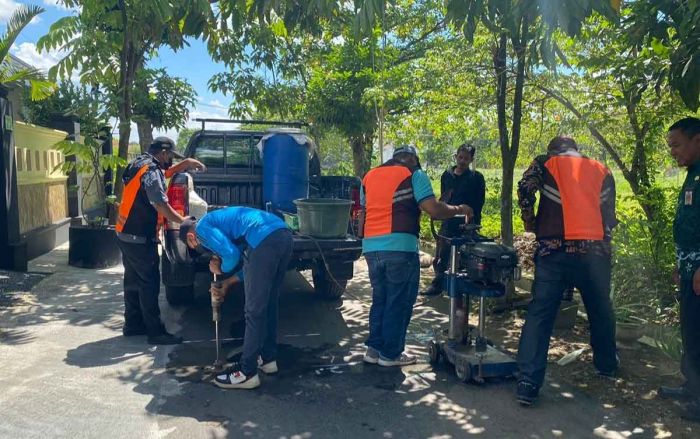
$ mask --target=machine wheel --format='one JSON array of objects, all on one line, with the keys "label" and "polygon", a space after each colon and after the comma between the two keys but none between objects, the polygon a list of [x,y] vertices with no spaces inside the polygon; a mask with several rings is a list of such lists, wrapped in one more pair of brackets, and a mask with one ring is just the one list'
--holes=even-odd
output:
[{"label": "machine wheel", "polygon": [[455,371],[456,375],[462,382],[467,383],[471,380],[471,364],[467,362],[463,363],[459,362],[455,364]]},{"label": "machine wheel", "polygon": [[325,299],[334,300],[340,299],[345,291],[347,283],[347,279],[337,279],[334,281],[327,272],[324,267],[314,267],[312,270],[312,275],[315,292]]},{"label": "machine wheel", "polygon": [[178,306],[188,304],[192,302],[194,298],[194,292],[193,285],[183,286],[170,286],[166,285],[165,288],[167,302],[172,306]]},{"label": "machine wheel", "polygon": [[440,362],[441,358],[441,354],[439,345],[434,341],[430,341],[428,344],[428,351],[430,363],[433,365],[438,365]]}]

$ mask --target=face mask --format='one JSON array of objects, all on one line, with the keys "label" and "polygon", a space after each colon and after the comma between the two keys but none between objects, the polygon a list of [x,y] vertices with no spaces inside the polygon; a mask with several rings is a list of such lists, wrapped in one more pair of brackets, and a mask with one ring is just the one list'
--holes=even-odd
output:
[{"label": "face mask", "polygon": [[169,160],[160,162],[161,167],[163,170],[167,170],[171,167],[173,163],[173,159],[171,157]]},{"label": "face mask", "polygon": [[199,243],[194,249],[194,251],[201,257],[206,258],[210,258],[215,255],[208,249]]}]

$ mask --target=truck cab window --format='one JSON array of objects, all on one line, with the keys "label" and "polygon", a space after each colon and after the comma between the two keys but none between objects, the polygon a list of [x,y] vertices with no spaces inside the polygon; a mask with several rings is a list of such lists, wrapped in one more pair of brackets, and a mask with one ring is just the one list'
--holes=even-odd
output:
[{"label": "truck cab window", "polygon": [[202,162],[208,168],[224,168],[224,143],[222,137],[201,137],[198,142],[194,152],[194,158]]}]

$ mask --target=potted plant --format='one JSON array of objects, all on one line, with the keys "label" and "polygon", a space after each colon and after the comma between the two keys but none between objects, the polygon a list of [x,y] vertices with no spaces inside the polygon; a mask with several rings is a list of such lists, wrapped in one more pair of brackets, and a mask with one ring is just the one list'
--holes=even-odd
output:
[{"label": "potted plant", "polygon": [[74,171],[81,177],[75,187],[69,189],[78,191],[82,216],[72,222],[69,231],[69,265],[85,268],[102,268],[116,265],[121,262],[121,254],[117,244],[114,226],[108,224],[109,210],[114,204],[114,197],[106,194],[104,176],[105,171],[112,170],[111,175],[115,175],[118,167],[125,165],[125,161],[115,155],[103,153],[103,145],[111,140],[110,127],[105,124],[107,120],[106,112],[102,109],[96,96],[84,89],[70,91],[79,95],[73,102],[71,107],[64,115],[75,117],[80,123],[80,139],[68,139],[58,143],[55,147],[71,160],[66,160],[57,167],[66,174]]}]

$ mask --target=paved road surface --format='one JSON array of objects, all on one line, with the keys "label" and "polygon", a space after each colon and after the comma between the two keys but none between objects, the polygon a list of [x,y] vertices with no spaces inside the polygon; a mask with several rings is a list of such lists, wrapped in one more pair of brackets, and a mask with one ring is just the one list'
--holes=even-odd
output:
[{"label": "paved road surface", "polygon": [[[163,315],[169,329],[184,336],[189,342],[175,347],[150,347],[143,337],[121,338],[122,311],[121,267],[104,270],[77,269],[66,266],[67,250],[64,246],[32,262],[30,271],[52,273],[11,306],[0,309],[0,438],[92,437],[109,438],[460,438],[473,435],[487,438],[610,437],[651,437],[653,432],[630,425],[616,409],[602,407],[591,397],[550,382],[537,407],[521,409],[513,399],[514,382],[508,381],[480,386],[460,384],[450,370],[433,371],[423,358],[421,364],[401,369],[362,365],[361,358],[367,330],[368,300],[371,294],[363,260],[355,264],[357,273],[348,290],[352,296],[342,304],[319,301],[304,278],[292,272],[286,279],[281,302],[279,375],[262,377],[262,388],[252,391],[223,391],[209,384],[204,368],[214,360],[213,328],[207,303],[173,310],[162,300]],[[414,352],[425,353],[423,347],[434,324],[444,321],[444,300],[437,299],[437,309],[431,305],[418,307],[407,339]],[[239,347],[242,324],[241,297],[235,296],[225,304],[223,331],[228,340],[224,352],[235,355]]]}]

